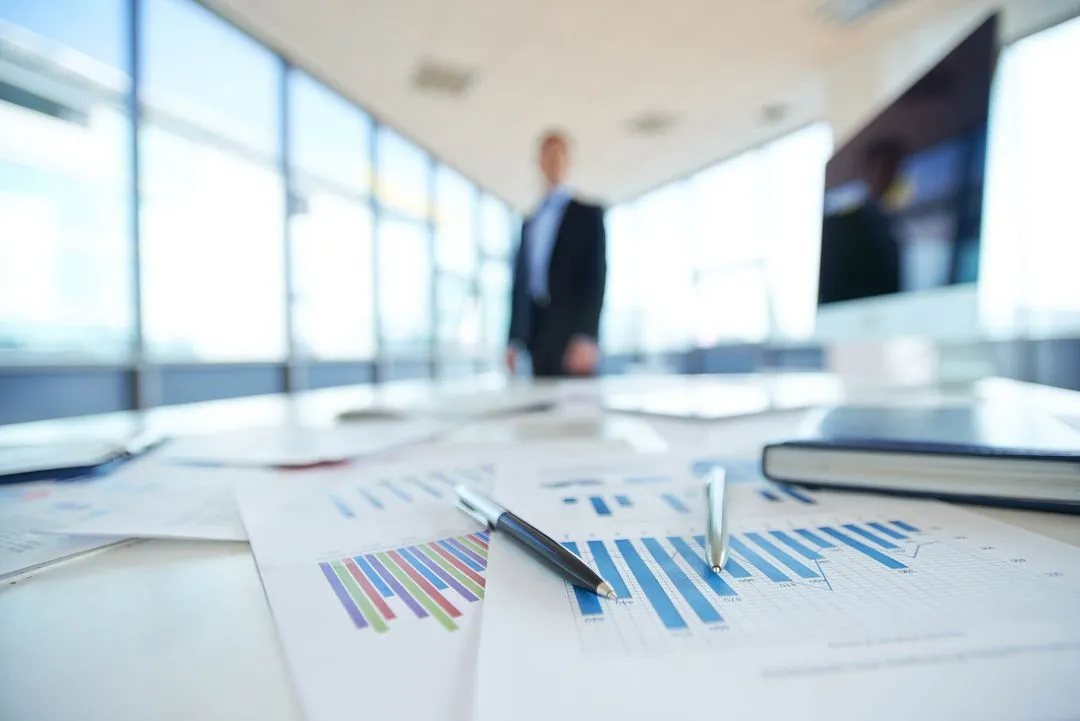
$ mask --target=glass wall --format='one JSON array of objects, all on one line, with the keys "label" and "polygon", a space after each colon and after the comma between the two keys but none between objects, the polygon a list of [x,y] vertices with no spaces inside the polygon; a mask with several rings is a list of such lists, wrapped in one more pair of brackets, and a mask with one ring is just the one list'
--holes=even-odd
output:
[{"label": "glass wall", "polygon": [[374,368],[382,361],[408,361],[413,375],[436,367],[434,352],[462,361],[467,372],[505,343],[505,313],[510,241],[509,207],[390,128],[378,124],[356,104],[193,0],[0,0],[0,344],[0,364],[99,364],[136,373],[169,373],[171,367],[349,365]]},{"label": "glass wall", "polygon": [[665,354],[725,343],[807,339],[813,331],[824,165],[831,151],[831,135],[826,124],[816,124],[716,164],[688,178],[668,184],[633,201],[613,207],[608,213],[609,251],[609,281],[603,321],[602,343],[607,352],[620,355]]}]

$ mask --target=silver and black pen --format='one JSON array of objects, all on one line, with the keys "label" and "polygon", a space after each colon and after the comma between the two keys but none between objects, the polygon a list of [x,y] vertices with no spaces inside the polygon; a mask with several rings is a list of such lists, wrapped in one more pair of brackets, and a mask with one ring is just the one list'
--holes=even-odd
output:
[{"label": "silver and black pen", "polygon": [[616,599],[616,594],[612,586],[578,557],[549,536],[500,505],[489,497],[473,488],[461,485],[455,488],[459,501],[459,507],[475,519],[492,529],[502,532],[517,542],[537,558],[575,585],[610,599]]},{"label": "silver and black pen", "polygon": [[714,573],[720,573],[726,561],[728,552],[728,529],[726,515],[726,474],[723,468],[714,467],[709,476],[707,484],[707,506],[708,512],[706,542],[706,559]]}]

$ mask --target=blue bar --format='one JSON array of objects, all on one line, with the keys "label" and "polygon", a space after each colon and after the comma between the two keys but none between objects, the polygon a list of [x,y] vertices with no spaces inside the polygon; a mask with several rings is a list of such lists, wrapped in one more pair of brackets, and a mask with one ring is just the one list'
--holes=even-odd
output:
[{"label": "blue bar", "polygon": [[755,532],[749,532],[744,535],[756,544],[774,557],[779,560],[803,579],[818,578],[819,575],[777,546],[760,534]]},{"label": "blue bar", "polygon": [[408,480],[435,498],[442,498],[441,494],[422,480],[417,476],[410,476]]},{"label": "blue bar", "polygon": [[834,529],[829,527],[821,527],[820,530],[830,536],[839,541],[860,552],[890,569],[897,570],[907,568],[905,565],[873,548]]},{"label": "blue bar", "polygon": [[596,513],[601,516],[610,516],[611,512],[603,498],[599,496],[591,496],[590,501]]},{"label": "blue bar", "polygon": [[651,572],[629,540],[621,539],[615,542],[618,550],[665,627],[669,629],[687,629],[687,624],[675,607],[659,582]]},{"label": "blue bar", "polygon": [[[753,577],[752,575],[728,554],[729,556],[725,563],[723,570],[735,578],[740,579]],[[699,535],[694,537],[698,544],[704,549],[706,545],[704,535]]]},{"label": "blue bar", "polygon": [[490,536],[489,532],[485,530],[486,531],[481,531],[476,533],[476,535],[480,537],[486,542],[489,540],[489,536]]},{"label": "blue bar", "polygon": [[[586,616],[593,615],[598,615],[603,613],[599,597],[594,593],[590,592],[575,585],[572,586],[574,591],[579,608],[582,614]],[[564,542],[562,545],[580,558],[582,557],[575,542]]]},{"label": "blue bar", "polygon": [[463,563],[478,573],[484,572],[484,567],[445,540],[440,540],[435,542],[457,558]]},{"label": "blue bar", "polygon": [[452,488],[456,486],[457,484],[453,479],[446,474],[442,472],[432,472],[431,475],[434,479],[438,480],[448,485]]},{"label": "blue bar", "polygon": [[667,502],[674,510],[680,513],[689,513],[690,510],[679,498],[672,494],[668,493],[662,494],[661,498]]},{"label": "blue bar", "polygon": [[668,537],[669,542],[704,582],[719,596],[736,596],[736,592],[723,580],[720,574],[714,573],[704,558],[696,554],[685,540],[678,537]]},{"label": "blue bar", "polygon": [[362,496],[376,509],[381,510],[386,507],[375,496],[365,489],[361,488],[357,488],[358,493]]},{"label": "blue bar", "polygon": [[759,494],[769,501],[775,502],[779,502],[780,500],[779,496],[778,496],[769,489],[760,489]]},{"label": "blue bar", "polygon": [[446,589],[448,586],[441,578],[433,573],[405,548],[401,548],[397,551],[402,557],[428,580],[436,589]]},{"label": "blue bar", "polygon": [[660,567],[668,577],[676,589],[703,623],[712,623],[723,622],[721,616],[691,580],[683,572],[655,538],[644,538],[643,543]]},{"label": "blue bar", "polygon": [[883,548],[891,550],[898,550],[899,547],[892,543],[877,536],[854,524],[844,524],[843,527],[847,530],[856,534],[870,541]]},{"label": "blue bar", "polygon": [[902,521],[894,520],[890,522],[899,528],[910,533],[918,533],[919,529],[913,526]]},{"label": "blue bar", "polygon": [[772,536],[797,552],[805,558],[812,560],[821,560],[825,557],[813,550],[781,531],[769,531]]},{"label": "blue bar", "polygon": [[588,541],[588,547],[600,575],[611,584],[616,593],[617,598],[621,599],[630,598],[631,594],[613,561],[606,546],[601,541]]},{"label": "blue bar", "polygon": [[385,583],[381,577],[362,556],[355,556],[353,560],[372,584],[383,597],[390,597],[394,595],[393,590]]},{"label": "blue bar", "polygon": [[615,499],[618,504],[623,507],[631,507],[634,505],[628,496],[622,495],[616,495]]},{"label": "blue bar", "polygon": [[731,535],[729,542],[731,548],[737,551],[749,562],[761,571],[766,577],[775,582],[787,582],[792,580],[776,568],[755,551],[743,543],[735,537]]},{"label": "blue bar", "polygon": [[344,517],[350,519],[355,518],[355,514],[343,500],[335,494],[330,495],[331,500],[339,513]]},{"label": "blue bar", "polygon": [[805,504],[817,504],[816,500],[802,492],[795,489],[785,484],[777,484],[777,488],[791,497]]},{"label": "blue bar", "polygon": [[633,477],[627,478],[625,482],[632,485],[654,484],[659,483],[666,483],[670,481],[669,478],[661,476],[646,476],[644,477]]},{"label": "blue bar", "polygon": [[821,548],[834,548],[835,545],[821,538],[815,534],[805,529],[795,529],[795,533],[797,534]]},{"label": "blue bar", "polygon": [[896,540],[904,540],[908,537],[900,533],[879,522],[869,522],[867,525],[884,534]]},{"label": "blue bar", "polygon": [[570,505],[578,503],[578,498],[574,497],[565,497],[562,499],[562,503]]},{"label": "blue bar", "polygon": [[401,500],[405,502],[413,502],[413,499],[389,480],[383,480],[379,483],[381,485],[389,490]]}]

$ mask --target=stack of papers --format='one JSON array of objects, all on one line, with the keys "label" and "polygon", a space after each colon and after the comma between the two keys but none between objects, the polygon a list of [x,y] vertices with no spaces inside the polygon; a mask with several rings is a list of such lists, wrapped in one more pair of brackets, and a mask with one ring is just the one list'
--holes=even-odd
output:
[{"label": "stack of papers", "polygon": [[[616,588],[617,600],[602,599],[568,584],[498,533],[490,534],[450,506],[449,484],[420,464],[373,466],[315,484],[243,487],[240,508],[303,707],[310,721],[354,718],[360,696],[364,714],[377,718],[504,719],[681,718],[720,713],[737,718],[971,718],[1066,717],[1075,710],[1073,689],[1080,656],[1080,550],[935,502],[812,492],[767,483],[746,463],[732,463],[730,559],[721,575],[711,573],[704,559],[705,499],[701,475],[722,459],[599,453],[561,457],[534,445],[494,461],[493,473],[470,480],[591,563]],[[423,693],[408,680],[423,667]],[[392,504],[397,489],[413,499]]]}]

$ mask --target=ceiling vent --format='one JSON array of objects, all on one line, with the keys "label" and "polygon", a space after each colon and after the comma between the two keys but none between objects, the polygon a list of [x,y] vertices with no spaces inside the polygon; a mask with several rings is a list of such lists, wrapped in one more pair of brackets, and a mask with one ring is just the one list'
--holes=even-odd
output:
[{"label": "ceiling vent", "polygon": [[429,94],[452,98],[463,96],[473,84],[476,78],[475,71],[466,67],[445,62],[428,59],[424,59],[419,64],[411,79],[412,86],[419,91]]},{"label": "ceiling vent", "polygon": [[846,27],[862,21],[885,6],[896,4],[902,0],[818,0],[818,14],[832,24]]},{"label": "ceiling vent", "polygon": [[635,134],[645,136],[654,136],[662,133],[666,131],[674,124],[675,120],[674,116],[660,112],[646,112],[630,120],[628,124],[630,130]]}]

